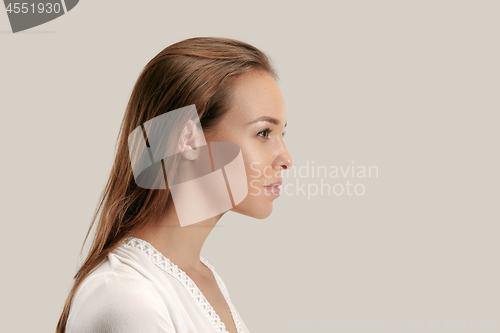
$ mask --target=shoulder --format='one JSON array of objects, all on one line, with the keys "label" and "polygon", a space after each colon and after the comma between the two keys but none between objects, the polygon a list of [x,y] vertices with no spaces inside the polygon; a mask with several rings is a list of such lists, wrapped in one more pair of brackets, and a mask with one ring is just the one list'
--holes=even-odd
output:
[{"label": "shoulder", "polygon": [[140,332],[144,331],[153,332],[173,332],[173,324],[165,304],[152,284],[147,279],[129,274],[119,273],[112,271],[102,271],[95,274],[91,274],[83,280],[76,292],[71,305],[67,328],[67,332],[107,332],[111,331],[128,332]]}]

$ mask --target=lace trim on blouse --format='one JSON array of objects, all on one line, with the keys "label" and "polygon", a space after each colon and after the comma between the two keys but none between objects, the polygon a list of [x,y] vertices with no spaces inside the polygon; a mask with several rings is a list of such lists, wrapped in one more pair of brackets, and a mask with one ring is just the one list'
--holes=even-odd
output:
[{"label": "lace trim on blouse", "polygon": [[[219,333],[229,333],[226,329],[225,325],[221,320],[205,297],[194,282],[185,272],[180,269],[160,252],[154,248],[151,244],[141,239],[133,237],[129,237],[124,239],[121,246],[138,249],[148,256],[156,266],[163,270],[177,279],[185,287],[206,316]],[[208,263],[206,259],[200,256],[200,261],[211,270],[222,293],[228,305],[238,333],[244,333],[243,328],[237,317],[235,309],[230,299],[227,291],[220,277],[215,271],[214,267]]]}]

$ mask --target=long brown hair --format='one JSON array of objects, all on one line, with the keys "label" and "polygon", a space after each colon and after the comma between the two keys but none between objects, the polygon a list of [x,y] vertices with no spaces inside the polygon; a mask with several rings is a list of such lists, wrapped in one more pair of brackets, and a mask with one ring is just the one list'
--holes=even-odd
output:
[{"label": "long brown hair", "polygon": [[121,124],[116,155],[110,175],[100,199],[84,241],[84,246],[100,211],[101,213],[91,247],[85,260],[74,277],[74,282],[57,325],[56,333],[65,333],[72,298],[79,285],[108,254],[118,247],[123,239],[150,223],[162,217],[171,198],[169,190],[144,189],[136,185],[129,157],[128,136],[137,127],[149,120],[169,111],[194,104],[197,110],[201,125],[204,131],[209,131],[215,127],[223,115],[230,109],[232,82],[234,78],[241,74],[256,70],[264,71],[277,80],[277,75],[266,55],[252,45],[239,41],[225,38],[197,37],[178,42],[167,47],[154,57],[144,68],[135,84]]}]

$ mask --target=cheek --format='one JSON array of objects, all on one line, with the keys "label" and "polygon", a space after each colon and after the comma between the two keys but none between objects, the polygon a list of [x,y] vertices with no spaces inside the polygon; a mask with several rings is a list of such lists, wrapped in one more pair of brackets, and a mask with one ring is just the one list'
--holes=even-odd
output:
[{"label": "cheek", "polygon": [[262,188],[263,183],[262,181],[264,177],[264,167],[263,163],[259,159],[258,154],[251,154],[247,151],[243,151],[243,156],[245,164],[246,173],[248,188],[248,194],[247,199],[251,201],[262,195],[264,189]]},{"label": "cheek", "polygon": [[261,190],[262,185],[262,181],[261,183],[263,173],[259,164],[254,162],[255,163],[250,163],[246,165],[246,171],[249,195],[253,196],[258,195]]},{"label": "cheek", "polygon": [[265,183],[263,179],[273,179],[270,161],[270,157],[265,148],[258,142],[253,142],[250,140],[242,140],[237,142],[242,152],[247,180],[249,196],[256,198],[262,195],[264,191],[263,184]]},{"label": "cheek", "polygon": [[259,155],[254,153],[250,153],[247,151],[243,151],[243,157],[245,165],[247,178],[249,180],[261,180],[264,176],[264,170],[265,166]]}]

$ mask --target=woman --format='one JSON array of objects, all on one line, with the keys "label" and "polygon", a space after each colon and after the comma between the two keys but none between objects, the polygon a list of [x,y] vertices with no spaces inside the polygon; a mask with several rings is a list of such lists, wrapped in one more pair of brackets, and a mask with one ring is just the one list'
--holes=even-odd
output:
[{"label": "woman", "polygon": [[[200,156],[202,146],[209,142],[229,142],[240,148],[245,171],[248,193],[241,202],[233,202],[231,211],[261,219],[271,215],[273,200],[279,196],[282,169],[291,168],[292,162],[283,140],[283,130],[286,125],[286,112],[283,96],[275,81],[276,75],[267,57],[253,46],[236,40],[221,38],[191,38],[167,47],[151,60],[143,70],[135,85],[122,123],[117,152],[112,171],[88,232],[86,240],[100,210],[102,209],[93,242],[88,255],[78,272],[58,323],[57,332],[77,333],[92,332],[248,332],[247,328],[231,302],[224,284],[208,261],[200,256],[203,243],[225,211],[202,220],[183,224],[176,209],[178,203],[172,195],[170,178],[166,187],[139,187],[134,168],[131,139],[134,130],[142,127],[149,148],[153,147],[146,123],[163,115],[170,115],[169,111],[195,106],[197,119],[176,118],[181,125],[173,131],[174,162],[166,168],[183,165],[182,171]],[[192,202],[193,211],[197,210],[197,202]]]}]

